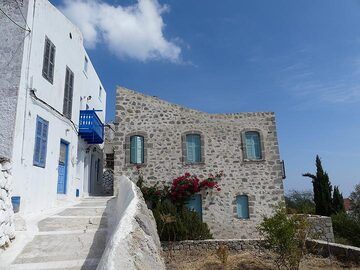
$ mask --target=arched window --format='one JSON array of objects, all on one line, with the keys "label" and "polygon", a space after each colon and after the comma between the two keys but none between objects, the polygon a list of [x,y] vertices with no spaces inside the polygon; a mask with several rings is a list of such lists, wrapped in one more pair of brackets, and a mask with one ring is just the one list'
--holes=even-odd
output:
[{"label": "arched window", "polygon": [[201,135],[197,134],[187,134],[186,137],[186,162],[189,163],[197,163],[201,162]]},{"label": "arched window", "polygon": [[245,149],[246,159],[251,160],[261,160],[262,158],[262,156],[261,141],[259,132],[255,131],[248,131],[246,132],[245,133]]},{"label": "arched window", "polygon": [[237,213],[237,217],[241,219],[249,219],[249,205],[248,196],[246,195],[239,195],[236,197]]},{"label": "arched window", "polygon": [[135,135],[130,137],[130,163],[135,164],[140,164],[144,163],[144,138],[143,136]]}]

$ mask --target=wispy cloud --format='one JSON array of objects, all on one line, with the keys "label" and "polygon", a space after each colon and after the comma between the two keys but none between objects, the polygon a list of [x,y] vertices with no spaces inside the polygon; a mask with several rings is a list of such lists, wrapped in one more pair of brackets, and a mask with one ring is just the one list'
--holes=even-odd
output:
[{"label": "wispy cloud", "polygon": [[181,49],[178,43],[179,38],[175,38],[170,41],[165,38],[163,30],[165,26],[162,15],[170,10],[169,6],[159,4],[157,0],[138,0],[138,2],[129,6],[113,5],[103,2],[95,0],[64,0],[63,5],[60,7],[63,13],[80,28],[83,34],[85,42],[85,46],[89,48],[94,48],[99,44],[105,44],[112,53],[121,58],[127,57],[143,61],[164,59],[177,63],[182,63],[181,58]]},{"label": "wispy cloud", "polygon": [[356,60],[343,59],[341,63],[338,66],[338,72],[327,69],[326,62],[321,63],[323,68],[315,67],[315,61],[308,54],[308,50],[300,50],[293,55],[287,57],[284,62],[286,62],[277,72],[277,81],[279,85],[283,90],[288,92],[301,100],[302,103],[312,104],[321,102],[329,104],[346,103],[353,103],[360,102],[360,56],[358,61]]}]

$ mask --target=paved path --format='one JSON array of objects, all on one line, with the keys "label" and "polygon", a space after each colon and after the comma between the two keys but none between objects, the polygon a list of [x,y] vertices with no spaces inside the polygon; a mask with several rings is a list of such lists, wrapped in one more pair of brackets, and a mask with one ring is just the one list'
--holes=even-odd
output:
[{"label": "paved path", "polygon": [[85,270],[96,269],[106,244],[107,228],[107,219],[105,211],[106,204],[110,197],[91,197],[82,200],[79,204],[72,206],[57,214],[42,220],[38,223],[39,231],[31,242],[27,244],[11,265],[10,269],[25,269],[29,270],[34,269],[38,270],[63,269],[70,270],[80,269]]}]

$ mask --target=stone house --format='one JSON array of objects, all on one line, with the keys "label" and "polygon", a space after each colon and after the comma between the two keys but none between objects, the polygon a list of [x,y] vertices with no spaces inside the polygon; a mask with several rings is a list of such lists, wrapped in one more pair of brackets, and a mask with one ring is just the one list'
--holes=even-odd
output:
[{"label": "stone house", "polygon": [[10,196],[21,202],[19,214],[35,214],[55,206],[62,201],[101,192],[101,178],[103,138],[103,125],[106,107],[106,92],[97,74],[83,45],[83,38],[79,29],[75,26],[57,9],[48,0],[1,0],[0,9],[9,16],[0,16],[0,32],[4,38],[0,38],[0,110],[0,245],[8,241],[3,232],[7,230],[4,224],[11,221],[12,210]]},{"label": "stone house", "polygon": [[225,174],[219,184],[221,188],[221,192],[204,192],[196,197],[192,203],[192,208],[197,211],[208,225],[215,238],[253,238],[257,237],[256,227],[261,221],[264,215],[272,215],[274,206],[283,201],[284,194],[283,187],[284,169],[280,158],[274,113],[266,112],[222,114],[210,114],[190,109],[164,101],[156,97],[149,96],[120,87],[117,90],[116,103],[116,129],[114,141],[115,157],[115,172],[114,189],[116,193],[121,176],[126,175],[136,182],[137,176],[135,167],[140,165],[147,185],[160,184],[168,184],[175,178],[187,172],[194,174],[202,178],[222,170]]}]

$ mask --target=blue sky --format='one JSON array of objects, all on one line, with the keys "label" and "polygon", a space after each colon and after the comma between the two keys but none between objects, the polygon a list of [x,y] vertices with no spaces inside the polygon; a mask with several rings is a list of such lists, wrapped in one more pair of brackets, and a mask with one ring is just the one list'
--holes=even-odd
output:
[{"label": "blue sky", "polygon": [[[107,121],[114,119],[115,104],[115,86],[119,85],[189,107],[212,113],[259,111],[272,111],[276,113],[281,156],[286,161],[287,177],[285,184],[286,189],[312,189],[311,182],[300,175],[305,172],[315,172],[315,154],[320,155],[334,185],[339,185],[342,192],[347,196],[355,184],[360,183],[360,34],[360,1],[311,0],[295,1],[268,1],[162,0],[158,2],[141,0],[142,4],[151,4],[156,6],[146,6],[139,10],[138,1],[105,1],[99,2],[80,0],[52,0],[83,30],[88,52],[107,91]],[[93,16],[85,17],[87,10],[97,11]],[[132,22],[130,29],[123,29],[125,22]],[[102,14],[107,20],[103,18],[91,19]]]}]

